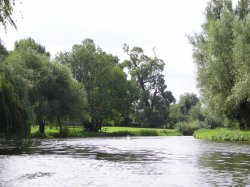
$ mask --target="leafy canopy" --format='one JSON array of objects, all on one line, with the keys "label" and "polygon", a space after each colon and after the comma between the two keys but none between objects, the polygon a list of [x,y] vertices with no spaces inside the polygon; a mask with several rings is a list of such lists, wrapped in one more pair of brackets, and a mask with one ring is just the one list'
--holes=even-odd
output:
[{"label": "leafy canopy", "polygon": [[130,59],[123,62],[123,66],[127,68],[132,79],[137,82],[137,85],[140,91],[139,99],[137,102],[137,110],[136,115],[137,121],[141,124],[145,126],[159,126],[163,125],[168,116],[168,111],[169,105],[175,101],[175,99],[170,91],[167,91],[167,86],[165,83],[164,76],[162,73],[165,64],[162,60],[156,57],[152,58],[144,54],[143,49],[139,47],[135,47],[130,50],[128,45],[124,43],[123,49]]},{"label": "leafy canopy", "polygon": [[249,36],[250,30],[249,19],[249,1],[244,0],[240,0],[236,8],[232,8],[232,0],[213,0],[209,2],[205,12],[206,20],[202,27],[202,32],[190,38],[190,40],[194,48],[193,56],[197,65],[198,75],[197,79],[200,90],[205,103],[210,111],[210,113],[216,116],[226,116],[233,122],[239,123],[242,128],[250,128],[250,113],[249,76],[250,62],[249,64],[250,44]]}]

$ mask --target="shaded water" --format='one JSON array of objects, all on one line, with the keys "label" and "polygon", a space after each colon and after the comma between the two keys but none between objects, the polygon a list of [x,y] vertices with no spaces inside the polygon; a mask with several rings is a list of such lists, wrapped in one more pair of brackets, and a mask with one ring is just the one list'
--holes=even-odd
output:
[{"label": "shaded water", "polygon": [[164,186],[250,186],[250,144],[225,143],[221,143],[197,140],[192,137],[137,137],[135,138],[98,138],[47,140],[33,140],[20,143],[0,141],[0,186],[12,187],[13,186],[101,186],[154,186],[159,187]]}]

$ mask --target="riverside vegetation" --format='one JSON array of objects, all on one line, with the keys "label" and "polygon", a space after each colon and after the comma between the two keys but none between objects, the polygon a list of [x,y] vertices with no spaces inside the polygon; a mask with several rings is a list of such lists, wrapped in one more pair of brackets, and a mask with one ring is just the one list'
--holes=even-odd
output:
[{"label": "riverside vegetation", "polygon": [[[197,130],[199,126],[190,124],[181,131],[173,129],[165,129],[145,128],[123,127],[103,127],[100,132],[94,132],[84,131],[81,126],[72,126],[64,127],[61,134],[59,128],[47,126],[45,129],[45,134],[40,134],[38,125],[33,125],[31,129],[31,138],[61,138],[92,137],[106,137],[129,136],[173,136],[192,135],[198,139],[204,139],[218,141],[250,141],[250,131],[243,131],[224,128],[212,129],[201,129]],[[195,133],[189,133],[193,131]]]},{"label": "riverside vegetation", "polygon": [[[214,138],[221,140],[234,140],[235,134],[241,134],[224,128],[246,130],[250,128],[250,60],[249,56],[250,52],[250,13],[249,0],[239,0],[237,5],[233,6],[231,0],[210,0],[205,10],[205,20],[202,26],[202,32],[189,36],[189,40],[193,47],[193,56],[197,69],[197,76],[198,86],[200,90],[201,98],[192,93],[183,93],[177,102],[172,93],[167,87],[163,73],[165,65],[164,61],[155,55],[151,57],[145,54],[141,47],[130,47],[126,43],[122,47],[128,59],[121,62],[118,57],[104,51],[89,38],[83,40],[80,44],[76,44],[68,51],[60,52],[53,58],[43,45],[31,38],[23,39],[15,42],[13,50],[8,51],[0,40],[0,137],[37,137],[38,133],[33,130],[32,124],[38,124],[45,119],[50,123],[57,123],[59,127],[59,133],[46,127],[47,137],[86,136],[150,135],[162,135],[180,133],[184,135],[192,135],[194,131],[203,128],[211,129],[222,128],[218,130],[202,130],[195,133],[195,137],[204,137],[211,139],[209,134],[214,132],[224,133],[226,138]],[[143,127],[139,130],[125,129],[116,131],[110,127],[104,128],[108,131],[96,132],[86,132],[78,128],[74,129],[64,124],[70,124],[71,120],[83,124],[99,124],[124,126]],[[12,18],[15,2],[8,0],[0,0],[0,24],[7,30],[8,23],[16,28],[16,24]],[[249,133],[241,132],[245,135],[237,140],[245,140]],[[173,130],[156,130],[160,128]]]},{"label": "riverside vegetation", "polygon": [[194,132],[194,137],[198,139],[202,139],[218,141],[249,141],[250,143],[250,131],[245,131],[235,130],[223,128],[219,128],[217,129],[200,129]]},{"label": "riverside vegetation", "polygon": [[113,136],[111,137],[118,136],[179,136],[182,134],[176,130],[172,129],[165,129],[147,128],[143,128],[123,127],[103,127],[101,131],[99,132],[94,132],[84,131],[82,127],[78,126],[74,126],[64,127],[62,131],[62,133],[60,133],[58,128],[54,127],[49,127],[49,126],[45,128],[45,134],[40,134],[38,126],[32,126],[31,131],[31,137],[34,138],[59,138],[64,137],[62,138],[71,137],[108,137]]}]

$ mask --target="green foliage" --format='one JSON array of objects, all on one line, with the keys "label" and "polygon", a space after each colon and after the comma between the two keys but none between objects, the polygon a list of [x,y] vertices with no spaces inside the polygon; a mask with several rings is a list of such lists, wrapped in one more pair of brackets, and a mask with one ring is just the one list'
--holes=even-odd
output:
[{"label": "green foliage", "polygon": [[196,105],[198,102],[199,104],[199,99],[196,94],[190,93],[184,93],[184,94],[180,96],[180,98],[179,102],[178,102],[181,108],[183,114],[185,115],[189,114],[190,111],[192,107]]},{"label": "green foliage", "polygon": [[0,122],[0,136],[11,137],[29,137],[30,125],[32,121],[32,111],[29,104],[27,86],[21,77],[17,75],[15,75],[10,67],[0,63]]},{"label": "green foliage", "polygon": [[14,51],[10,54],[6,60],[6,63],[12,66],[15,74],[23,78],[29,86],[29,99],[35,112],[37,121],[39,121],[43,118],[47,118],[51,121],[57,120],[61,126],[61,119],[76,118],[82,118],[83,114],[83,108],[86,104],[83,86],[73,79],[70,71],[67,67],[57,63],[50,62],[48,55],[45,51],[44,47],[39,44],[35,43],[35,41],[31,39],[27,40],[23,40],[16,42],[16,46]]},{"label": "green foliage", "polygon": [[240,19],[244,19],[249,13],[249,7],[250,3],[249,0],[241,0],[237,2],[239,3],[238,4],[235,10],[236,15],[238,15]]},{"label": "green foliage", "polygon": [[57,59],[61,64],[65,64],[70,67],[72,71],[75,78],[85,86],[86,93],[87,97],[87,111],[89,118],[84,120],[89,121],[94,123],[98,122],[103,123],[109,123],[113,124],[121,122],[121,119],[127,117],[131,108],[131,104],[136,94],[133,83],[127,80],[126,75],[123,71],[118,64],[119,59],[118,58],[103,51],[94,44],[93,40],[89,39],[85,39],[80,45],[74,45],[70,52],[62,53],[58,55]]},{"label": "green foliage", "polygon": [[200,103],[198,103],[196,104],[190,108],[188,115],[189,119],[189,121],[194,121],[196,120],[201,121],[205,121],[203,120],[207,117],[204,116],[204,108],[203,110]]},{"label": "green foliage", "polygon": [[200,139],[212,140],[219,141],[250,141],[250,131],[231,130],[230,129],[222,128],[218,128],[220,129],[202,129],[195,131],[194,136],[195,138]]},{"label": "green foliage", "polygon": [[205,120],[204,111],[204,110],[201,106],[200,100],[199,99],[195,94],[191,93],[186,93],[182,95],[181,94],[179,102],[170,106],[170,112],[168,121],[167,121],[169,129],[170,128],[174,128],[177,123],[180,122],[184,122],[188,123],[188,122],[192,123],[195,121],[201,121],[201,122]]},{"label": "green foliage", "polygon": [[11,23],[9,24],[14,27],[15,28],[16,28],[16,24],[12,17],[13,13],[13,7],[15,6],[16,0],[0,0],[0,23],[3,25],[5,30],[6,30],[7,23]]},{"label": "green foliage", "polygon": [[54,119],[61,120],[58,118],[64,118],[64,119],[68,117],[73,118],[82,117],[82,109],[85,104],[84,91],[81,85],[77,81],[73,80],[69,71],[66,67],[56,63],[51,65],[49,74],[38,84],[35,91],[38,95],[37,101],[41,104],[36,109],[40,112],[45,103],[43,103],[43,99],[47,101],[47,105],[49,109],[49,113],[45,116],[48,117],[52,122]]},{"label": "green foliage", "polygon": [[0,41],[0,63],[4,61],[4,60],[8,54],[8,52],[4,45],[3,44],[1,40]]},{"label": "green foliage", "polygon": [[45,50],[45,47],[40,44],[35,42],[35,40],[29,37],[30,38],[25,39],[21,39],[21,40],[15,42],[14,49],[14,51],[25,50],[31,50],[35,51],[40,54],[44,54],[49,57],[50,57],[50,53]]},{"label": "green foliage", "polygon": [[168,117],[168,111],[169,105],[175,101],[175,99],[170,91],[166,91],[167,87],[165,83],[164,77],[161,72],[163,71],[165,65],[163,61],[155,56],[156,57],[152,58],[144,54],[143,50],[139,47],[135,47],[130,50],[128,45],[124,43],[123,49],[128,55],[130,59],[123,62],[123,66],[127,68],[131,76],[132,80],[137,81],[137,86],[140,91],[139,99],[136,104],[135,122],[147,127],[158,127],[162,126]]},{"label": "green foliage", "polygon": [[249,75],[249,61],[250,45],[249,34],[250,30],[249,19],[249,2],[243,0],[239,1],[237,8],[233,10],[231,1],[213,0],[208,5],[206,12],[206,20],[202,27],[203,31],[198,35],[196,35],[192,38],[190,40],[194,47],[194,52],[193,54],[198,71],[198,85],[205,103],[210,113],[216,117],[220,117],[224,116],[233,121],[236,120],[240,123],[241,128],[250,128],[250,119],[249,114],[250,110],[249,89],[250,82]]},{"label": "green foliage", "polygon": [[184,122],[178,122],[175,127],[178,131],[184,135],[193,135],[194,131],[195,131],[201,128],[205,128],[207,127],[205,123],[197,120],[196,121]]},{"label": "green foliage", "polygon": [[227,11],[233,12],[232,11],[232,1],[230,0],[210,0],[208,3],[208,4],[205,10],[205,14],[207,19],[220,19],[222,12],[226,10]]},{"label": "green foliage", "polygon": [[185,116],[182,112],[181,106],[178,104],[174,104],[170,105],[170,110],[169,117],[167,121],[168,125],[167,124],[168,128],[174,128],[175,124],[178,124],[176,123],[186,121],[188,120],[186,114]]},{"label": "green foliage", "polygon": [[220,127],[229,127],[230,125],[230,121],[228,120],[229,119],[223,116],[221,117],[217,117],[212,114],[209,113],[208,110],[205,110],[203,114],[205,117],[204,121],[206,124],[208,128],[214,129]]}]

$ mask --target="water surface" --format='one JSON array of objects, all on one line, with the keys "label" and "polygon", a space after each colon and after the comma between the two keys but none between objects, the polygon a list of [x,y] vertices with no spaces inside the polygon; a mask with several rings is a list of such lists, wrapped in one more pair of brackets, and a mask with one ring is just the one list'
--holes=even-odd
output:
[{"label": "water surface", "polygon": [[67,139],[39,140],[24,141],[21,143],[0,141],[0,186],[8,187],[19,186],[91,186],[154,186],[158,187],[173,186],[250,186],[250,144],[228,143],[222,143],[199,140],[189,137],[134,137],[129,138],[101,138]]}]

